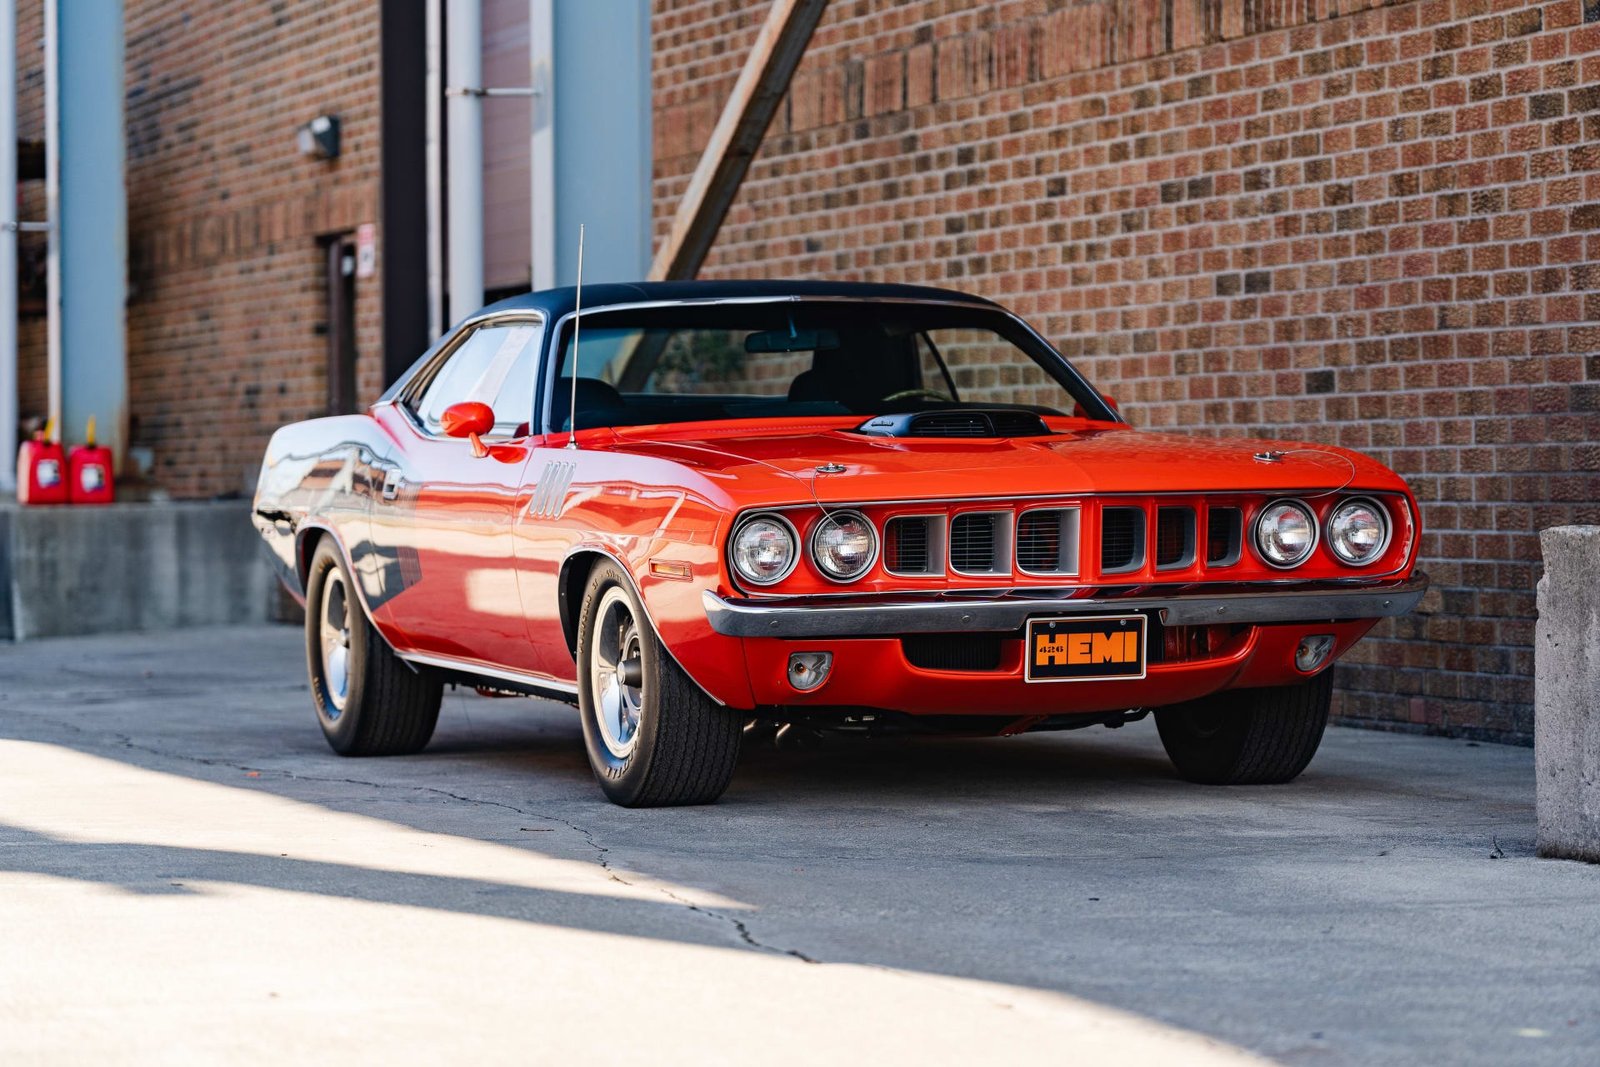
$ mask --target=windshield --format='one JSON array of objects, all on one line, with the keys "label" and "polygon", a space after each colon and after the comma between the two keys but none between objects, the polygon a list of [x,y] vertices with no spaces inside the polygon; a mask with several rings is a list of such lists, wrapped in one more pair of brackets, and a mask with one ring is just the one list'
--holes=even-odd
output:
[{"label": "windshield", "polygon": [[[942,305],[788,301],[756,304],[693,305],[584,313],[577,362],[577,427],[640,425],[730,419],[877,415],[959,407],[1018,408],[1044,415],[1078,414],[1107,421],[1116,419],[1097,394],[1057,354],[1009,315],[988,309]],[[567,430],[571,390],[571,321],[558,341],[551,427]]]}]

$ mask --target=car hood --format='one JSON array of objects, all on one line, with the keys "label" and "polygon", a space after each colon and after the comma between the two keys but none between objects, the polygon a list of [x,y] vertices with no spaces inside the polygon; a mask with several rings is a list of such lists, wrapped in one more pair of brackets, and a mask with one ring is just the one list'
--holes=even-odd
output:
[{"label": "car hood", "polygon": [[[1228,438],[1204,438],[1112,427],[1058,433],[1048,438],[982,439],[872,437],[839,429],[720,432],[707,426],[693,431],[675,427],[618,431],[613,449],[675,462],[700,474],[725,490],[737,506],[818,500],[829,503],[1107,493],[1260,492],[1334,490],[1348,485],[1370,490],[1404,490],[1403,482],[1385,467],[1357,453],[1323,444]],[[1255,456],[1266,451],[1283,452],[1282,458],[1267,462]]]}]

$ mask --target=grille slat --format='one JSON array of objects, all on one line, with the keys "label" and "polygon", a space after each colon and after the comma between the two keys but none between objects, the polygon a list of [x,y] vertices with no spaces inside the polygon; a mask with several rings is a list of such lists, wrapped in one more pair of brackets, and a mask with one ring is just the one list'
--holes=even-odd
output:
[{"label": "grille slat", "polygon": [[1214,507],[1209,510],[1207,524],[1207,564],[1214,566],[1227,566],[1237,561],[1242,547],[1242,511],[1237,507]]},{"label": "grille slat", "polygon": [[1144,562],[1144,511],[1136,508],[1105,508],[1102,512],[1101,539],[1101,571],[1110,573],[1134,570]]},{"label": "grille slat", "polygon": [[930,528],[933,519],[923,516],[893,518],[887,525],[886,537],[885,566],[890,571],[903,574],[930,574],[936,571],[932,558]]},{"label": "grille slat", "polygon": [[1016,559],[1019,570],[1035,574],[1077,574],[1079,511],[1075,508],[1029,510],[1018,518],[1016,545]]},{"label": "grille slat", "polygon": [[1019,567],[1026,571],[1044,572],[1058,569],[1061,559],[1061,528],[1060,513],[1055,511],[1031,511],[1023,515],[1019,522],[1017,542],[1017,558]]},{"label": "grille slat", "polygon": [[1157,512],[1156,562],[1158,568],[1174,568],[1186,566],[1193,561],[1195,515],[1193,509],[1185,507],[1162,507]]},{"label": "grille slat", "polygon": [[997,570],[997,536],[998,516],[991,513],[960,514],[951,523],[950,542],[950,562],[954,570],[970,573],[988,573]]}]

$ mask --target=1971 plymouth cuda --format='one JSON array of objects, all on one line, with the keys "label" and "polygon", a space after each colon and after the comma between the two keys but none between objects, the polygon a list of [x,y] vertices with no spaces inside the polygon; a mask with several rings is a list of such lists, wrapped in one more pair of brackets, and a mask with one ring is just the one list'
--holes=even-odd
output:
[{"label": "1971 plymouth cuda", "polygon": [[1401,478],[1366,456],[1329,446],[1139,432],[1030,326],[991,301],[938,289],[860,283],[685,283],[589,285],[579,319],[572,288],[533,293],[496,304],[467,319],[418,360],[366,413],[290,424],[271,438],[254,503],[255,520],[288,587],[303,601],[314,710],[333,749],[350,756],[414,752],[429,742],[447,682],[576,703],[593,771],[608,798],[629,806],[712,802],[728,785],[746,726],[875,731],[903,728],[1000,735],[1131,721],[1150,713],[1180,775],[1207,783],[1287,782],[1313,758],[1330,710],[1330,666],[1382,617],[1408,612],[1423,594],[1417,505]]}]

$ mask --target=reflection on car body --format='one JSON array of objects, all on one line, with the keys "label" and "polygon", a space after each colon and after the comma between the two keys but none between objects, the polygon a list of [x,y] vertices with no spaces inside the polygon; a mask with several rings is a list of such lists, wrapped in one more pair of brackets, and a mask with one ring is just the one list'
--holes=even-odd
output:
[{"label": "reflection on car body", "polygon": [[588,285],[577,354],[572,289],[514,297],[469,318],[418,360],[367,413],[287,425],[270,442],[256,498],[256,521],[289,588],[308,603],[308,659],[317,714],[334,748],[352,754],[413,751],[427,744],[445,682],[577,703],[593,768],[608,797],[629,805],[709,802],[727,786],[746,724],[769,722],[806,730],[1012,732],[1121,724],[1152,712],[1180,774],[1207,782],[1288,781],[1312,758],[1328,715],[1330,665],[1381,618],[1409,611],[1427,586],[1415,567],[1420,530],[1415,500],[1396,474],[1362,455],[1326,445],[1197,438],[1137,431],[1028,325],[991,301],[912,286],[784,282]]}]

